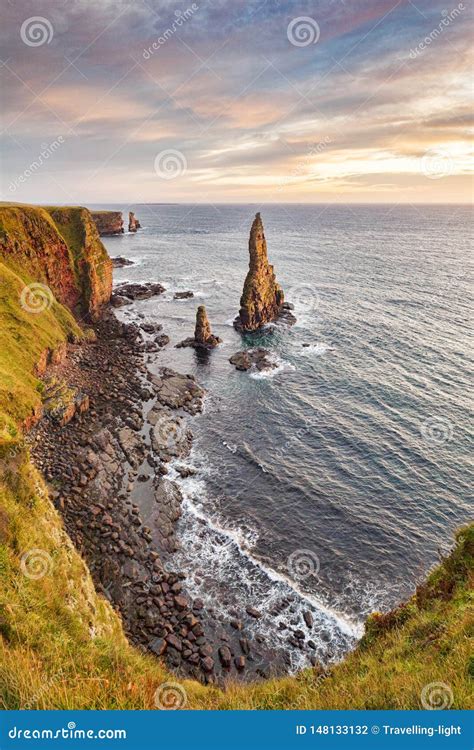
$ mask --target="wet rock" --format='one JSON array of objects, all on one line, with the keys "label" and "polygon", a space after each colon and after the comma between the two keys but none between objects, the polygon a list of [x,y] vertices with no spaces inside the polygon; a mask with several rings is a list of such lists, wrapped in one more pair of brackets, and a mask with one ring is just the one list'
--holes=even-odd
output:
[{"label": "wet rock", "polygon": [[174,295],[174,299],[179,300],[193,298],[195,294],[191,291],[183,291],[181,292],[175,292]]},{"label": "wet rock", "polygon": [[154,296],[160,295],[166,291],[164,287],[160,283],[152,282],[145,283],[125,283],[118,286],[115,293],[133,300],[141,300],[148,299]]},{"label": "wet rock", "polygon": [[236,352],[228,361],[235,366],[237,370],[243,371],[247,371],[253,368],[259,371],[276,369],[278,365],[269,351],[261,347]]},{"label": "wet rock", "polygon": [[117,294],[113,293],[110,299],[110,303],[113,307],[118,308],[132,303],[132,300],[127,297]]},{"label": "wet rock", "polygon": [[303,612],[303,617],[305,622],[308,629],[311,629],[313,626],[313,618],[312,613],[308,610]]},{"label": "wet rock", "polygon": [[111,258],[113,267],[116,268],[120,268],[128,266],[134,265],[133,261],[130,260],[122,256],[116,256],[118,257],[113,257]]},{"label": "wet rock", "polygon": [[262,613],[255,608],[251,606],[247,606],[246,609],[247,614],[256,619],[259,619],[263,616]]}]

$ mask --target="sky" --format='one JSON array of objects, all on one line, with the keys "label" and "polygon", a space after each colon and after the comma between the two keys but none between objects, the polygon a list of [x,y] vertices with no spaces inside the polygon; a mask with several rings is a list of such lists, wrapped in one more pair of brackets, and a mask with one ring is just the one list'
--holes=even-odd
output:
[{"label": "sky", "polygon": [[263,0],[199,0],[178,5],[176,0],[94,1],[81,0],[3,0],[0,63],[2,200],[34,203],[247,202],[395,203],[468,202],[472,200],[472,54],[473,0],[328,0],[319,2]]}]

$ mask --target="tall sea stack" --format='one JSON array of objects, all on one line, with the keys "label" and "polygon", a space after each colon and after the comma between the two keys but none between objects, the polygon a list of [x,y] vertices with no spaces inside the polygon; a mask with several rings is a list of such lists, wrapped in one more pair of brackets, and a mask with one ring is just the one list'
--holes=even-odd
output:
[{"label": "tall sea stack", "polygon": [[268,262],[266,241],[260,213],[257,213],[253,222],[250,233],[249,244],[250,263],[240,302],[240,312],[234,322],[235,329],[242,331],[255,331],[265,324],[273,321],[281,314],[284,304],[284,292],[277,282],[272,265]]}]

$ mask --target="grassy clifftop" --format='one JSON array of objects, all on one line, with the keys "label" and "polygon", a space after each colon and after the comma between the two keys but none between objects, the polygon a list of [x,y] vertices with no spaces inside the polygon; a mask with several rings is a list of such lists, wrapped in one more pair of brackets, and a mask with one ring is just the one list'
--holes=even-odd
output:
[{"label": "grassy clifftop", "polygon": [[[294,677],[243,686],[229,686],[225,692],[171,676],[155,658],[144,655],[127,643],[118,617],[104,599],[96,594],[88,570],[63,530],[61,520],[47,496],[46,487],[24,453],[11,458],[0,475],[0,708],[48,708],[127,709],[156,708],[164,684],[172,683],[178,702],[185,696],[188,708],[239,709],[381,708],[420,709],[422,690],[436,682],[443,683],[443,699],[453,708],[472,708],[472,609],[472,581],[474,546],[474,525],[460,532],[453,553],[436,569],[412,599],[387,615],[370,618],[366,635],[356,650],[327,675],[314,668]],[[429,688],[424,699],[431,700]]]},{"label": "grassy clifftop", "polygon": [[112,281],[112,264],[98,234],[96,226],[89,211],[81,207],[42,207],[17,204],[0,204],[0,260],[29,284],[31,280],[44,284],[50,288],[56,299],[81,316],[96,317],[100,308],[110,297]]},{"label": "grassy clifftop", "polygon": [[82,334],[70,310],[75,311],[79,317],[94,317],[110,296],[112,276],[111,262],[100,240],[94,223],[86,208],[45,208],[15,204],[0,204],[0,447],[18,436],[18,428],[21,424],[28,425],[37,415],[41,403],[40,382],[37,376],[45,357],[68,338],[80,338]]}]

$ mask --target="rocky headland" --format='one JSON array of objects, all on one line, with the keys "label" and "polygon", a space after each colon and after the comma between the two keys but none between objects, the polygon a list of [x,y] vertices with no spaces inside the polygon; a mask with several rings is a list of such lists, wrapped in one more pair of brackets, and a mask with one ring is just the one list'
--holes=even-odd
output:
[{"label": "rocky headland", "polygon": [[251,228],[248,246],[250,259],[248,272],[245,280],[243,292],[241,297],[239,314],[233,323],[237,330],[243,332],[250,332],[258,330],[264,325],[276,321],[280,316],[285,315],[287,322],[294,322],[288,314],[290,305],[284,303],[284,293],[276,278],[273,267],[268,260],[267,247],[261,215],[257,212]]},{"label": "rocky headland", "polygon": [[124,233],[124,224],[121,211],[109,211],[106,210],[102,211],[91,211],[91,215],[95,223],[100,236],[111,236]]}]

